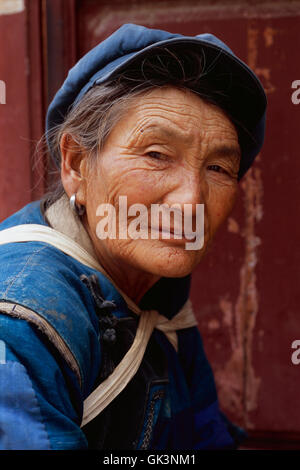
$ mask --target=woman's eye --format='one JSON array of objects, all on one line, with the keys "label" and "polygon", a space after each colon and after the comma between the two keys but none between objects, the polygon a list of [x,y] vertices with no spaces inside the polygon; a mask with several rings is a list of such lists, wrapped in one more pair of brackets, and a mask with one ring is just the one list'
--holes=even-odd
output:
[{"label": "woman's eye", "polygon": [[155,159],[159,159],[163,158],[163,154],[159,152],[153,151],[151,151],[147,153],[147,156],[151,156],[150,157]]},{"label": "woman's eye", "polygon": [[227,174],[227,171],[222,168],[221,166],[217,165],[210,165],[209,164],[208,169],[219,173],[223,173]]},{"label": "woman's eye", "polygon": [[207,166],[208,170],[209,170],[231,178],[234,180],[237,180],[238,178],[238,172],[230,169],[227,170],[219,165],[215,164],[214,164]]}]

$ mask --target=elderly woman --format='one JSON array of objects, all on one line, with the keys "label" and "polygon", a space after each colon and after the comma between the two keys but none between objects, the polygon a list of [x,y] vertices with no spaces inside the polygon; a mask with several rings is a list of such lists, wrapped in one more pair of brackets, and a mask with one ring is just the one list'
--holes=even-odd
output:
[{"label": "elderly woman", "polygon": [[[243,433],[220,412],[212,372],[205,355],[189,299],[190,275],[203,257],[217,230],[231,212],[236,198],[239,181],[251,165],[263,144],[266,99],[263,89],[253,72],[221,41],[209,34],[189,37],[134,25],[125,25],[87,54],[74,66],[48,109],[46,142],[62,176],[56,187],[40,200],[31,203],[0,224],[1,298],[0,313],[0,448],[5,449],[207,449],[236,448]],[[153,208],[162,210],[156,219],[151,215]]]}]

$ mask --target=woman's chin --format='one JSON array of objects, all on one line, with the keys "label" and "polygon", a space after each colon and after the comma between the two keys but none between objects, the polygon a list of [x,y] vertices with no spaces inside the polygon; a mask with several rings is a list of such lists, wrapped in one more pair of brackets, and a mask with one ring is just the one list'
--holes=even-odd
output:
[{"label": "woman's chin", "polygon": [[176,247],[160,247],[160,249],[144,250],[141,265],[145,271],[159,277],[171,277],[177,278],[186,276],[191,273],[202,257],[200,251],[185,250],[187,249]]}]

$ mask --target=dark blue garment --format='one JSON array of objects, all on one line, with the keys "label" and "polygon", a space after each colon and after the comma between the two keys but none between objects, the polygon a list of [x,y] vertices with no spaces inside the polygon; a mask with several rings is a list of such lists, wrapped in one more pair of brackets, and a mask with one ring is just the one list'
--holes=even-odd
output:
[{"label": "dark blue garment", "polygon": [[[0,388],[1,392],[0,407],[0,429],[4,431],[1,436],[1,440],[0,449],[23,449],[25,441],[27,449],[32,449],[39,448],[50,449],[50,444],[41,414],[34,389],[24,366],[17,361],[9,361],[0,365]],[[13,393],[11,391],[13,384]]]},{"label": "dark blue garment", "polygon": [[[103,345],[99,339],[99,323],[91,291],[80,279],[81,275],[96,275],[104,298],[115,302],[116,307],[112,314],[123,325],[128,320],[133,328],[137,319],[117,290],[104,275],[82,264],[54,247],[42,242],[22,242],[0,246],[0,302],[11,305],[11,310],[4,311],[0,304],[0,385],[0,449],[84,449],[90,446],[89,435],[80,427],[84,399],[92,392],[98,382],[105,358]],[[242,432],[238,433],[236,443],[232,436],[231,427],[219,410],[213,375],[205,354],[198,329],[194,327],[178,331],[178,354],[162,332],[154,331],[145,355],[145,359],[137,376],[149,377],[160,373],[160,362],[167,365],[167,380],[149,384],[143,410],[136,410],[141,421],[138,438],[130,443],[133,448],[168,449],[213,449],[235,447]],[[162,279],[146,294],[141,303],[141,308],[153,308],[170,318],[178,312],[189,296],[189,277],[181,279]],[[134,387],[139,387],[141,383],[133,381],[110,406],[111,411],[110,418],[103,425],[104,442],[114,442],[114,431],[119,427],[115,411],[124,398],[135,413],[135,402]],[[0,224],[0,230],[19,224],[30,223],[47,225],[40,208],[40,200],[30,204]],[[126,425],[130,431],[131,420],[127,419]],[[29,309],[24,317],[23,307]],[[116,445],[122,447],[122,442],[118,441]],[[35,438],[30,437],[30,428]]]}]

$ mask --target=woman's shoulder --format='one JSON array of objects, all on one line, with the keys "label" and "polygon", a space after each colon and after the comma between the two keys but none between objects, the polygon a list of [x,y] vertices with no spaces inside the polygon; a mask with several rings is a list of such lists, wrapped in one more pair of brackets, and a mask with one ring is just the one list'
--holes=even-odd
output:
[{"label": "woman's shoulder", "polygon": [[90,382],[90,372],[85,365],[94,363],[100,363],[100,346],[98,336],[98,320],[94,309],[93,300],[87,288],[80,279],[80,275],[89,274],[84,266],[79,267],[72,259],[55,248],[44,243],[38,242],[26,242],[8,244],[5,250],[0,249],[0,261],[2,268],[0,272],[0,313],[24,320],[41,333],[51,344],[61,356],[65,358],[75,372],[81,384]]},{"label": "woman's shoulder", "polygon": [[91,269],[46,241],[38,240],[16,241],[17,237],[13,234],[3,236],[6,229],[23,228],[36,226],[49,227],[40,209],[40,201],[33,201],[0,224],[0,262],[1,266],[0,277],[0,299],[5,300],[19,301],[25,304],[29,303],[28,307],[37,306],[44,313],[61,310],[67,314],[69,310],[88,314],[93,322],[91,312],[93,311],[92,298],[83,282],[80,278],[82,274],[89,275]]},{"label": "woman's shoulder", "polygon": [[[95,311],[92,296],[85,284],[81,280],[82,275],[90,275],[90,269],[64,253],[55,247],[41,241],[12,242],[0,245],[0,314],[0,323],[2,317],[9,316],[23,320],[41,333],[45,340],[50,342],[61,355],[68,359],[73,368],[78,368],[76,372],[80,381],[86,384],[90,382],[91,374],[85,364],[100,363],[100,353],[98,321]],[[0,231],[23,224],[36,224],[47,225],[41,214],[39,200],[29,204],[0,224]]]}]

